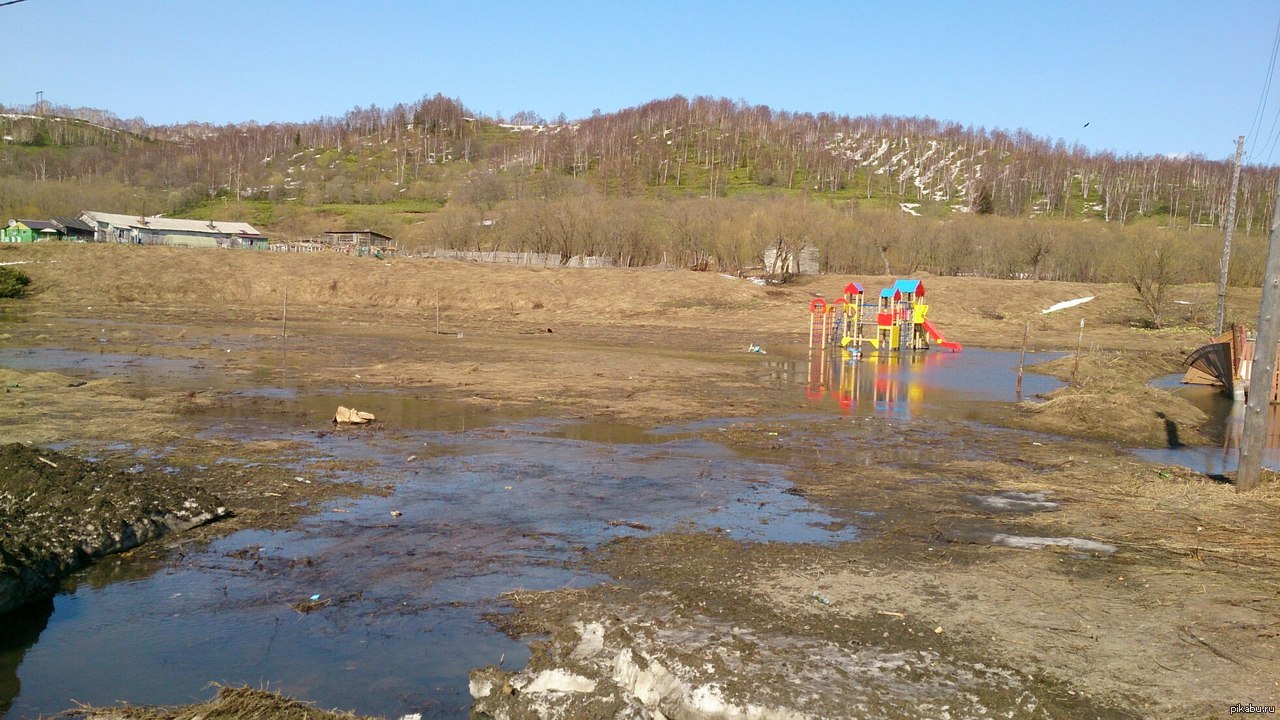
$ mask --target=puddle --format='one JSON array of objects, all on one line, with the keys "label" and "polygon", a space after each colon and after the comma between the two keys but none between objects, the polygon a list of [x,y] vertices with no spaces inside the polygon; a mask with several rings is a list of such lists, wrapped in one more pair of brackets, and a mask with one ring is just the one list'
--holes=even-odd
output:
[{"label": "puddle", "polygon": [[[1147,448],[1133,450],[1136,454],[1152,462],[1181,466],[1209,475],[1218,475],[1235,471],[1238,467],[1238,446],[1242,429],[1240,411],[1231,398],[1227,397],[1216,387],[1180,384],[1181,374],[1164,378],[1154,383],[1199,407],[1210,418],[1201,429],[1215,444],[1211,446],[1183,446],[1171,448]],[[1261,461],[1264,467],[1280,472],[1280,406],[1271,405],[1268,418],[1268,435],[1265,440]]]},{"label": "puddle", "polygon": [[[561,588],[597,583],[604,578],[572,569],[581,553],[616,537],[680,529],[721,532],[750,541],[823,542],[856,540],[858,531],[785,492],[787,468],[745,458],[725,447],[676,433],[650,434],[628,426],[578,426],[533,419],[462,432],[342,433],[278,432],[285,439],[312,444],[314,459],[367,460],[371,466],[341,478],[395,487],[391,494],[341,502],[285,532],[245,531],[230,535],[162,570],[125,558],[113,558],[75,576],[55,599],[40,636],[0,647],[0,684],[13,704],[9,718],[57,712],[78,703],[174,704],[206,699],[208,681],[270,687],[318,704],[391,717],[416,712],[426,717],[459,717],[469,705],[467,671],[492,662],[523,666],[530,651],[496,631],[482,616],[503,609],[496,598],[508,590]],[[271,422],[271,417],[251,416],[218,426],[221,433]]]},{"label": "puddle", "polygon": [[[872,414],[899,417],[970,417],[975,405],[996,402],[1016,402],[1019,398],[1016,389],[1020,352],[967,349],[959,353],[932,351],[920,353],[867,354],[856,360],[837,351],[811,352],[803,359],[772,358],[763,361],[766,381],[784,385],[802,385],[805,399],[812,405],[849,414]],[[1023,379],[1022,398],[1047,393],[1063,386],[1056,378],[1026,372]],[[1060,357],[1062,353],[1027,353],[1027,366]]]},{"label": "puddle", "polygon": [[397,431],[430,431],[463,432],[522,418],[535,417],[538,411],[525,406],[470,403],[433,397],[425,390],[402,389],[384,392],[363,389],[347,390],[310,390],[301,396],[292,389],[270,388],[235,392],[221,396],[216,407],[198,411],[194,416],[207,419],[215,431],[232,434],[248,434],[247,428],[266,425],[285,429],[330,428],[338,405],[372,413],[383,427]]}]

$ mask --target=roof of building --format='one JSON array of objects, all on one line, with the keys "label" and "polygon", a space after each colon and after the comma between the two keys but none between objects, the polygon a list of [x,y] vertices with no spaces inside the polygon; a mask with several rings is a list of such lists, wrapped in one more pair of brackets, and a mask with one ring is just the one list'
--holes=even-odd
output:
[{"label": "roof of building", "polygon": [[250,223],[227,221],[199,220],[116,214],[88,211],[83,211],[80,216],[94,222],[104,222],[113,226],[133,228],[141,230],[232,235],[261,235]]},{"label": "roof of building", "polygon": [[56,224],[48,221],[18,219],[16,222],[21,224],[34,231],[43,231],[58,232]]},{"label": "roof of building", "polygon": [[82,231],[83,232],[93,232],[94,228],[78,218],[70,217],[53,217],[53,222],[65,229]]},{"label": "roof of building", "polygon": [[393,238],[371,230],[365,229],[361,230],[350,230],[328,231],[323,232],[326,235],[368,235],[385,240],[392,240]]}]

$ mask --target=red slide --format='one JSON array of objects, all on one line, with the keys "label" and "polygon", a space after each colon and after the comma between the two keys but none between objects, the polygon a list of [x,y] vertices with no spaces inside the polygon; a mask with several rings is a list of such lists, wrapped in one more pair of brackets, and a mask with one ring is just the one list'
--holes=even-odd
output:
[{"label": "red slide", "polygon": [[948,349],[954,352],[959,352],[963,349],[961,344],[957,342],[947,341],[933,323],[927,319],[922,322],[923,327],[930,337],[934,339],[940,347]]}]

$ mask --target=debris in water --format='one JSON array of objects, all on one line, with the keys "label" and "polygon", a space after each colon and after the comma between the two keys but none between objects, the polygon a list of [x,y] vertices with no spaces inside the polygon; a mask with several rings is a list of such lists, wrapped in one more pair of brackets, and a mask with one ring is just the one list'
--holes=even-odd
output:
[{"label": "debris in water", "polygon": [[619,520],[611,520],[606,523],[612,527],[616,527],[623,526],[642,531],[648,531],[652,530],[652,527],[646,524],[637,521]]},{"label": "debris in water", "polygon": [[338,406],[333,422],[340,424],[364,424],[376,419],[372,413],[351,409],[344,406]]}]

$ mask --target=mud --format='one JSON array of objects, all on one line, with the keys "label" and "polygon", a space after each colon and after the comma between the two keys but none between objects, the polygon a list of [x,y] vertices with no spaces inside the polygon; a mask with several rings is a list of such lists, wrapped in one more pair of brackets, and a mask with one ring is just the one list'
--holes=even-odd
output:
[{"label": "mud", "polygon": [[[1129,395],[1202,340],[1199,330],[1135,331],[1127,288],[931,279],[932,317],[966,345],[1017,346],[1025,326],[1019,313],[1069,297],[1093,295],[1086,343],[1132,351],[1121,365],[1101,356],[1057,396],[996,405],[925,390],[949,411],[915,413],[910,383],[882,397],[874,370],[847,383],[867,399],[834,408],[805,397],[804,310],[813,291],[835,296],[846,278],[816,278],[770,290],[692,273],[562,273],[441,263],[364,266],[327,258],[267,258],[259,269],[241,255],[85,249],[101,272],[77,271],[75,252],[36,248],[31,269],[38,298],[4,329],[15,348],[63,352],[57,366],[11,363],[0,378],[14,389],[0,404],[0,420],[15,439],[95,454],[110,449],[200,473],[236,516],[187,534],[194,541],[208,541],[262,598],[326,634],[368,622],[376,631],[398,632],[343,587],[330,604],[303,615],[283,603],[310,602],[313,568],[252,554],[267,543],[219,547],[217,536],[251,527],[310,532],[334,519],[315,512],[337,497],[375,494],[380,521],[348,523],[356,542],[334,555],[336,567],[367,553],[370,572],[394,586],[388,597],[401,604],[418,592],[379,547],[404,527],[449,530],[433,519],[454,511],[489,518],[522,517],[516,494],[523,418],[549,418],[594,429],[561,433],[584,442],[653,444],[651,455],[632,450],[653,493],[696,504],[732,473],[688,470],[653,438],[675,438],[780,468],[782,485],[701,516],[693,524],[673,521],[652,494],[630,499],[623,484],[590,492],[597,476],[570,461],[543,463],[529,484],[540,501],[555,497],[562,477],[573,477],[571,501],[604,497],[593,515],[573,504],[529,541],[578,582],[521,590],[488,578],[451,577],[426,603],[483,603],[495,624],[533,646],[530,662],[479,660],[470,685],[478,709],[497,717],[1223,717],[1232,703],[1275,704],[1280,688],[1268,667],[1280,667],[1280,563],[1273,538],[1280,497],[1274,477],[1248,496],[1196,471],[1145,462],[1127,449],[1132,444],[1168,445],[1171,421],[1179,443],[1195,442],[1202,416],[1181,412],[1167,395]],[[388,515],[415,492],[409,460],[318,458],[308,437],[352,447],[394,445],[423,428],[436,432],[476,430],[515,458],[425,515]],[[456,402],[457,428],[409,403],[391,404],[371,436],[339,435],[312,422],[329,402],[354,394],[362,407],[382,394]],[[1032,347],[1073,349],[1078,318],[1064,313],[1032,322]],[[464,480],[476,468],[463,445],[472,440],[419,443],[415,454],[457,463]],[[156,543],[155,567],[207,573],[179,549]],[[209,274],[214,261],[233,265],[235,293],[183,279]],[[325,289],[358,273],[371,290],[346,303]],[[298,695],[316,698],[337,680],[304,667]],[[428,301],[443,285],[445,335],[428,331]],[[447,542],[488,537],[444,532],[431,566],[453,567]],[[291,277],[288,335],[278,312],[282,277]],[[594,537],[590,542],[567,541],[558,524]],[[771,350],[766,358],[744,351],[750,342]]]},{"label": "mud", "polygon": [[0,448],[0,615],[36,599],[53,595],[59,579],[99,557],[126,551],[168,533],[181,532],[213,521],[229,514],[224,502],[199,486],[199,480],[183,481],[163,473],[134,467],[124,468],[82,460],[54,450],[11,443]]}]

